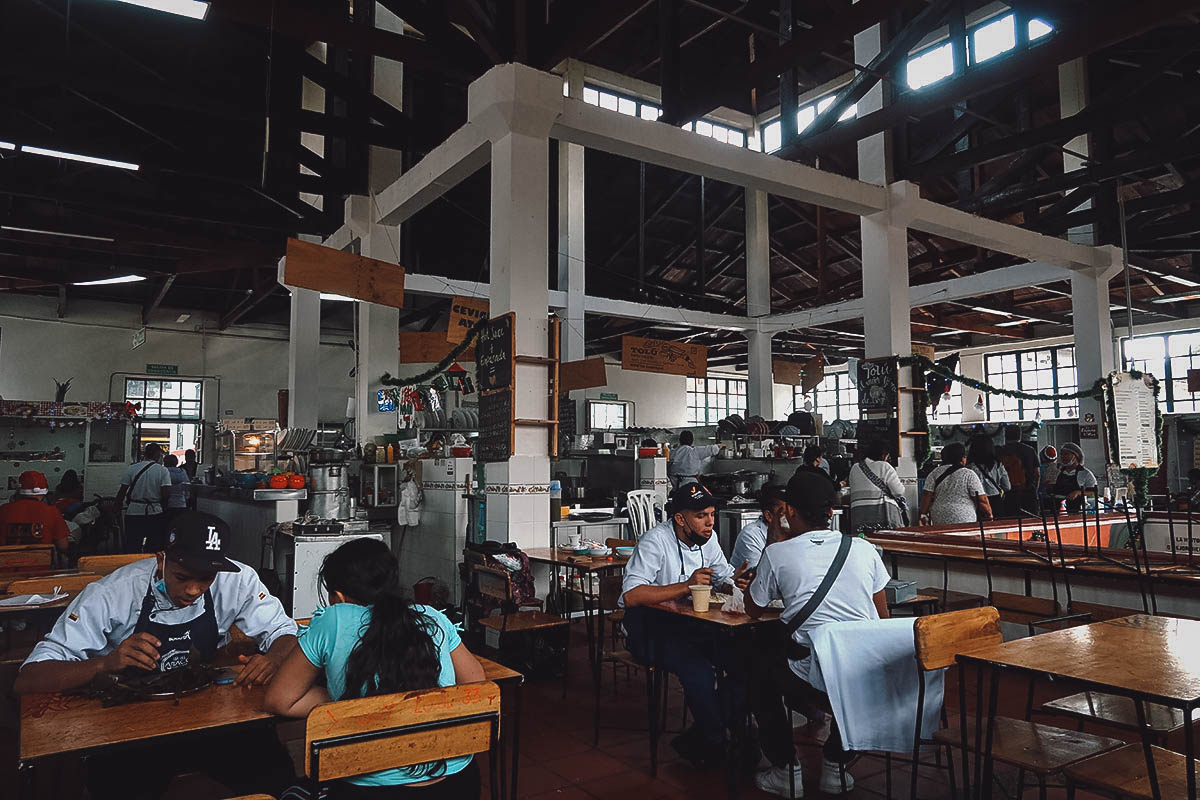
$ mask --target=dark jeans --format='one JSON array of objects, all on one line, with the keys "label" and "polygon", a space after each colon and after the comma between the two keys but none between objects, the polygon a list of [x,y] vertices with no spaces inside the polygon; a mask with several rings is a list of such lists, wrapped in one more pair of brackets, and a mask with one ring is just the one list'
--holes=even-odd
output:
[{"label": "dark jeans", "polygon": [[161,551],[166,549],[167,523],[169,517],[164,513],[149,515],[125,515],[125,549],[132,552],[143,552],[152,553]]},{"label": "dark jeans", "polygon": [[214,734],[172,737],[160,743],[123,750],[95,754],[87,760],[87,785],[93,800],[145,800],[162,797],[173,777],[189,772],[201,772],[229,788],[233,794],[265,793],[274,796],[295,780],[294,768],[290,757],[271,728],[256,727],[245,729],[233,729]]},{"label": "dark jeans", "polygon": [[[696,730],[712,743],[720,743],[725,729],[738,723],[744,713],[745,703],[743,682],[739,674],[739,653],[720,648],[711,633],[689,624],[683,619],[672,619],[669,615],[640,608],[626,609],[624,621],[628,649],[638,662],[658,666],[677,676],[685,691],[685,702],[694,719]],[[726,698],[719,697],[716,686],[718,669],[727,672],[730,695]],[[722,713],[722,699],[730,703],[728,716]]]},{"label": "dark jeans", "polygon": [[1036,489],[1013,489],[1006,495],[1005,514],[1013,519],[1024,515],[1023,511],[1038,515],[1040,506]]},{"label": "dark jeans", "polygon": [[[831,712],[829,697],[796,675],[782,654],[772,653],[764,662],[760,673],[756,674],[755,713],[759,728],[761,749],[773,766],[781,767],[795,763],[796,755],[790,714],[784,698],[795,707],[816,708]],[[829,736],[825,743],[823,753],[826,759],[843,764],[849,762],[853,754],[844,750],[836,720],[830,713],[831,726]]]},{"label": "dark jeans", "polygon": [[433,784],[421,787],[398,786],[363,786],[341,781],[334,783],[330,788],[328,800],[384,800],[388,798],[407,800],[476,800],[480,797],[481,781],[478,763],[479,758],[487,758],[487,754],[478,754],[466,768]]}]

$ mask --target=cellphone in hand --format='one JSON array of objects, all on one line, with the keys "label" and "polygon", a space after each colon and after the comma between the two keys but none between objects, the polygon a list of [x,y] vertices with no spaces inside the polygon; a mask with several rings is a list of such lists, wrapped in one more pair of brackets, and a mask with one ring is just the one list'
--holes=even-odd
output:
[{"label": "cellphone in hand", "polygon": [[229,667],[224,667],[216,670],[214,677],[214,683],[217,685],[226,685],[231,684],[235,681],[237,674],[235,670]]}]

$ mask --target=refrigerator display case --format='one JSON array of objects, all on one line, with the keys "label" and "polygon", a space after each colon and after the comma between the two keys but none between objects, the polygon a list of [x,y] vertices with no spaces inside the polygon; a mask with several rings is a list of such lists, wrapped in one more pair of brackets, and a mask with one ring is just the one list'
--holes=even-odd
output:
[{"label": "refrigerator display case", "polygon": [[224,431],[218,433],[215,439],[215,463],[218,470],[226,473],[237,472],[270,472],[275,465],[275,430]]},{"label": "refrigerator display case", "polygon": [[364,508],[389,508],[396,507],[399,501],[398,464],[377,464],[363,463],[360,474],[360,505]]}]

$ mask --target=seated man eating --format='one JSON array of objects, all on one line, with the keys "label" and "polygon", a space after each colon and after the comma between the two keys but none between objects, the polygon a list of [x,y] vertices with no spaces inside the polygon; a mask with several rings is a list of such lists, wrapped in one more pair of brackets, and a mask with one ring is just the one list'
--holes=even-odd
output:
[{"label": "seated man eating", "polygon": [[[172,519],[166,551],[123,567],[84,588],[22,665],[12,689],[19,694],[68,691],[118,673],[136,676],[188,667],[194,659],[208,662],[229,639],[233,625],[258,643],[258,654],[238,656],[243,666],[234,682],[244,686],[267,683],[297,644],[297,626],[249,566],[232,561],[224,555],[231,529],[222,519],[207,513],[185,512]],[[150,745],[93,759],[88,769],[90,794],[95,798],[160,796],[173,775],[193,769],[208,771],[231,788],[261,791],[279,788],[271,779],[286,782],[292,774],[289,758],[272,732],[260,730],[222,732],[220,742],[200,738],[183,747],[173,744]]]},{"label": "seated man eating", "polygon": [[718,761],[723,756],[725,726],[716,687],[717,668],[729,668],[737,654],[717,652],[711,634],[698,629],[685,618],[649,611],[645,607],[689,597],[691,585],[723,586],[735,577],[735,570],[727,561],[713,533],[716,501],[702,485],[692,482],[673,490],[668,506],[671,517],[644,533],[627,565],[619,605],[626,609],[624,623],[627,645],[637,661],[657,664],[679,677],[695,725],[671,742],[680,755],[699,766]]},{"label": "seated man eating", "polygon": [[[746,612],[757,619],[772,600],[782,599],[785,605],[781,617],[789,634],[788,652],[776,655],[766,667],[766,679],[756,702],[761,747],[773,766],[757,774],[755,783],[760,789],[785,797],[789,796],[789,767],[794,773],[796,797],[801,797],[801,768],[796,758],[790,716],[780,699],[785,696],[828,710],[828,697],[808,683],[810,663],[808,631],[828,622],[877,619],[889,617],[884,589],[890,578],[880,557],[869,541],[830,530],[830,521],[837,491],[830,479],[798,471],[787,485],[785,512],[792,537],[766,547],[745,597]],[[828,795],[842,793],[840,769],[851,757],[843,748],[835,719],[825,744],[820,790]],[[853,779],[846,773],[845,789],[853,787]]]},{"label": "seated man eating", "polygon": [[783,511],[785,507],[785,487],[777,484],[769,484],[760,489],[759,500],[761,517],[743,527],[738,535],[731,554],[731,563],[736,564],[746,563],[752,571],[759,562],[763,550],[767,545],[784,539],[788,532],[787,523]]}]

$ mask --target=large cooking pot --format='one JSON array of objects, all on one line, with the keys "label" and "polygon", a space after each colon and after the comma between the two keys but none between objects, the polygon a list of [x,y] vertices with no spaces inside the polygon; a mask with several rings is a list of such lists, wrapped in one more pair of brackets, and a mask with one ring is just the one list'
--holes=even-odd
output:
[{"label": "large cooking pot", "polygon": [[773,472],[752,472],[748,475],[749,487],[750,491],[757,494],[770,482],[773,476]]},{"label": "large cooking pot", "polygon": [[308,482],[310,506],[310,512],[315,516],[322,519],[350,519],[350,514],[349,467],[343,463],[310,463],[308,473]]},{"label": "large cooking pot", "polygon": [[349,460],[352,455],[352,451],[335,448],[313,448],[308,451],[308,456],[310,464],[342,463]]}]

